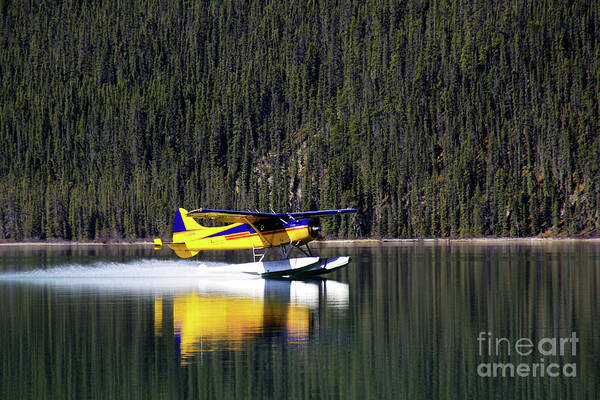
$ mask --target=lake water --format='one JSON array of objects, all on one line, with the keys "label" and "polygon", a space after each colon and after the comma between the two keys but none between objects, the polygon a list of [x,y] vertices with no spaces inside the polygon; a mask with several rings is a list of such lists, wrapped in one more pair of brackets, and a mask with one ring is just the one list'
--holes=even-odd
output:
[{"label": "lake water", "polygon": [[30,247],[0,246],[0,399],[133,398],[409,398],[413,399],[458,398],[537,399],[597,398],[600,391],[600,243],[576,242],[410,243],[372,246],[356,245],[321,245],[317,252],[323,256],[351,255],[351,265],[323,279],[302,281],[264,280],[250,275],[218,274],[218,264],[249,261],[249,253],[206,253],[192,261],[177,259],[166,250],[155,253],[150,246],[52,246]]}]

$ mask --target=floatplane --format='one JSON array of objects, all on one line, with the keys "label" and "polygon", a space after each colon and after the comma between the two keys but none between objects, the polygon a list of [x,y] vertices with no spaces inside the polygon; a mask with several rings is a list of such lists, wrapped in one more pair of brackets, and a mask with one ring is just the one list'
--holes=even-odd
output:
[{"label": "floatplane", "polygon": [[[349,256],[330,258],[314,256],[308,243],[319,237],[321,228],[318,217],[332,216],[355,213],[356,208],[284,213],[271,213],[207,209],[203,208],[190,211],[179,208],[175,215],[173,226],[172,241],[164,242],[159,238],[154,239],[154,249],[159,250],[166,244],[181,258],[189,258],[205,250],[236,250],[247,249],[252,251],[253,262],[218,267],[221,272],[243,272],[273,278],[305,278],[325,274],[347,265],[351,261]],[[263,260],[269,250],[276,247],[280,249],[281,259],[270,261]],[[200,224],[197,220],[208,219],[227,224],[226,226],[208,227]],[[290,258],[291,249],[299,249],[305,257]]]}]

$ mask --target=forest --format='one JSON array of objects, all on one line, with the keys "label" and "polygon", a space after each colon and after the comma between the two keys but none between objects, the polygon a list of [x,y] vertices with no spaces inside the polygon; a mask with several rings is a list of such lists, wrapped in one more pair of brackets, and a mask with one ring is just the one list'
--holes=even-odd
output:
[{"label": "forest", "polygon": [[0,239],[126,240],[169,234],[176,207],[287,211],[357,207],[358,215],[323,221],[327,237],[456,237],[591,236],[598,235],[600,202],[600,2],[549,0],[530,1],[380,0],[170,1],[0,0]]}]

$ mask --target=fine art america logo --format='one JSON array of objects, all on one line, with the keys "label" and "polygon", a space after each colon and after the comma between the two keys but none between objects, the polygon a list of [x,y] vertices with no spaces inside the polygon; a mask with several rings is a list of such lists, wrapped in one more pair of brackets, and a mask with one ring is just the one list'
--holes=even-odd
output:
[{"label": "fine art america logo", "polygon": [[[486,357],[488,362],[480,363],[477,368],[477,372],[480,377],[555,377],[561,376],[568,377],[577,377],[576,363],[562,363],[564,356],[576,356],[579,339],[574,331],[569,337],[544,337],[536,341],[526,337],[513,340],[503,337],[494,337],[491,332],[480,332],[477,338],[479,354],[480,357]],[[508,359],[512,357],[519,358],[519,362],[524,357],[533,361],[529,363],[525,362],[514,363],[510,362],[494,362],[500,359]]]}]

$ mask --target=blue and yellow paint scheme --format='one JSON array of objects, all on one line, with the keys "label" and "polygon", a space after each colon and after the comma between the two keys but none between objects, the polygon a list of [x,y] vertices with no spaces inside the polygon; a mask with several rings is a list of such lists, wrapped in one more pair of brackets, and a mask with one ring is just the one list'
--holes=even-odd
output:
[{"label": "blue and yellow paint scheme", "polygon": [[206,352],[240,350],[253,347],[252,343],[276,343],[280,345],[299,345],[308,344],[311,338],[324,332],[327,327],[319,324],[319,314],[325,310],[334,308],[339,312],[345,312],[349,304],[349,288],[348,284],[328,279],[307,281],[289,280],[267,280],[246,277],[212,278],[207,276],[193,289],[175,293],[166,291],[164,299],[160,294],[154,297],[154,333],[156,337],[163,337],[173,339],[182,365],[192,364],[194,357]]},{"label": "blue and yellow paint scheme", "polygon": [[[287,343],[303,342],[308,339],[310,327],[310,313],[308,308],[300,304],[272,299],[237,297],[225,295],[202,295],[194,293],[178,295],[172,299],[172,326],[182,364],[187,365],[195,354],[205,351],[240,350],[246,342],[268,330],[284,337]],[[155,336],[162,336],[163,320],[163,299],[158,297],[155,301]]]},{"label": "blue and yellow paint scheme", "polygon": [[[205,250],[232,250],[266,248],[288,245],[297,247],[304,245],[318,237],[320,229],[319,221],[315,217],[353,213],[356,209],[326,210],[294,213],[269,213],[205,209],[200,209],[189,211],[179,207],[174,219],[172,242],[163,243],[161,239],[154,239],[155,249],[160,249],[166,243],[179,257],[186,258],[193,257],[199,252]],[[229,225],[219,227],[207,227],[197,223],[196,219],[210,219]]]}]

